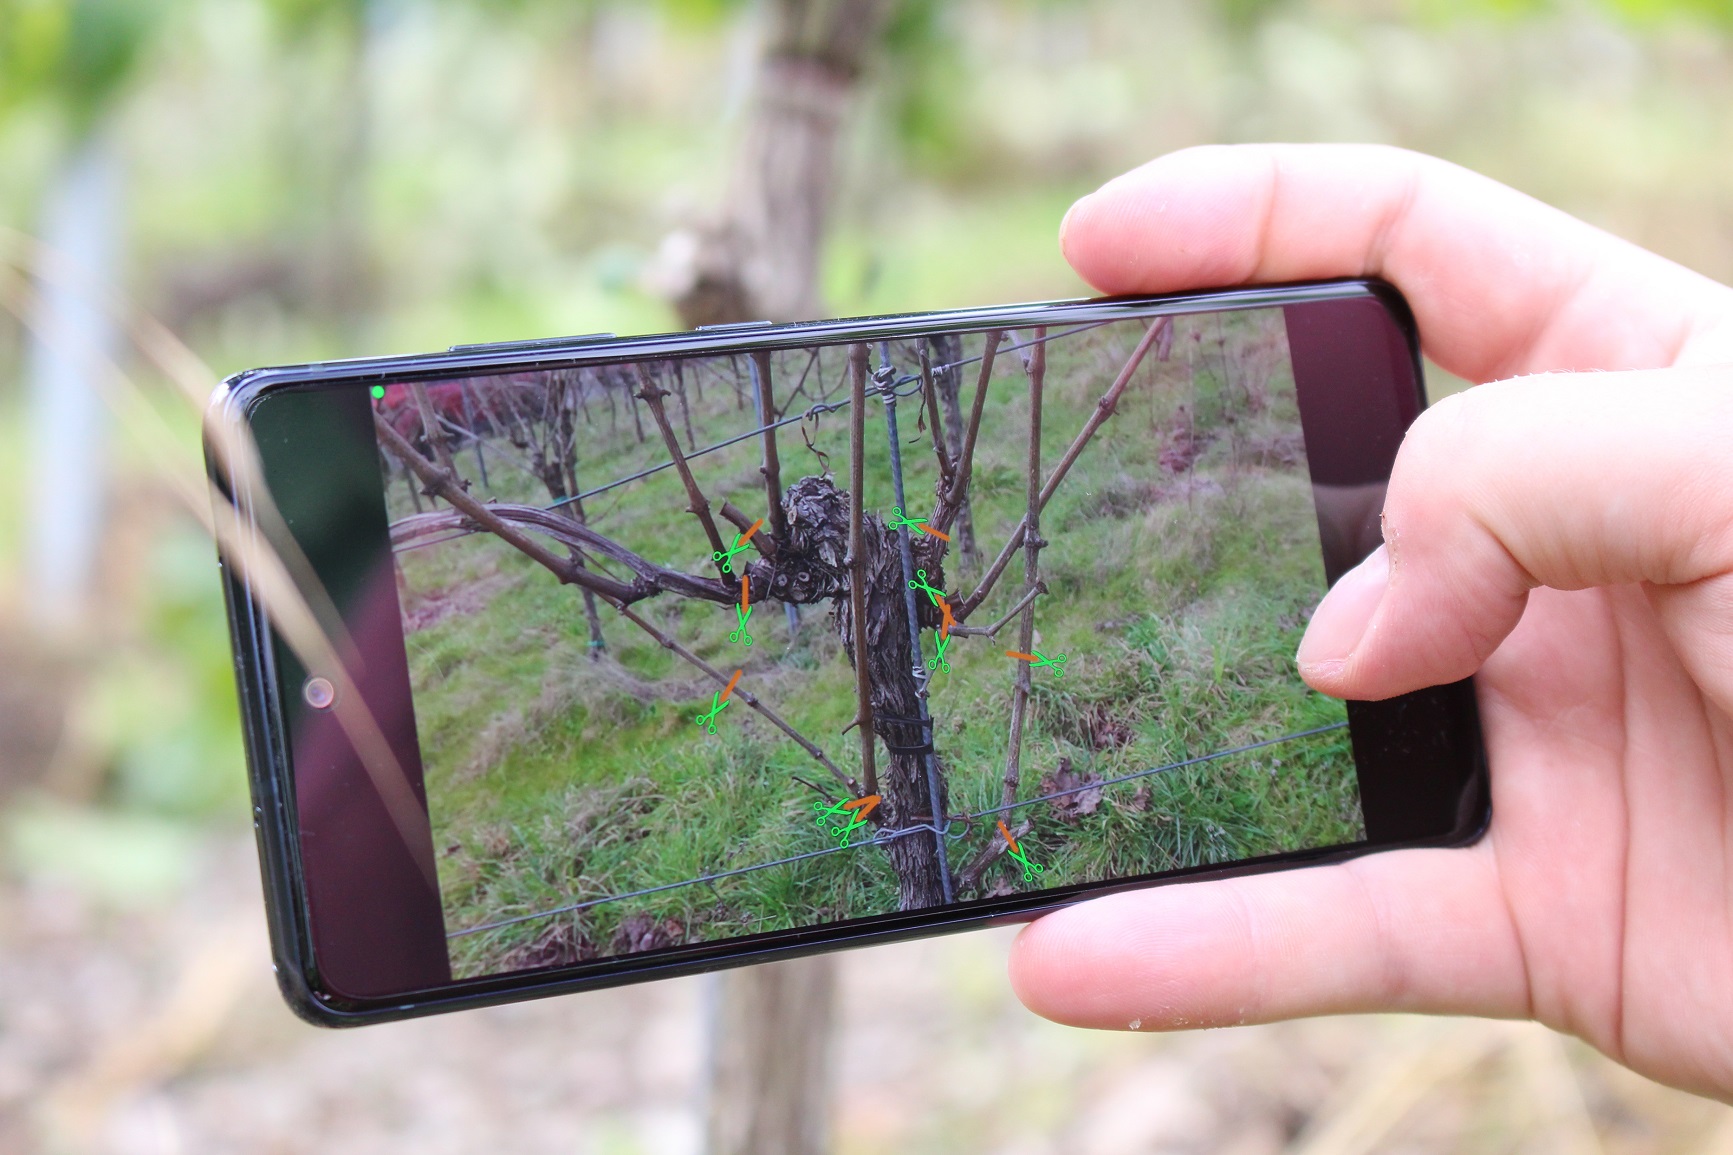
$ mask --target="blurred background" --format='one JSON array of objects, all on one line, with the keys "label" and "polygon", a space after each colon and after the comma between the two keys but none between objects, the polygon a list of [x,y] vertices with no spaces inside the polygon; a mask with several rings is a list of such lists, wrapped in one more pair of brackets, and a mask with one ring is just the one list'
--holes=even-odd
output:
[{"label": "blurred background", "polygon": [[[1726,0],[1213,0],[894,0],[856,27],[801,25],[805,9],[848,10],[848,0],[0,0],[0,493],[0,820],[0,1152],[696,1152],[704,1148],[717,987],[694,979],[332,1035],[297,1023],[275,995],[265,946],[222,604],[208,538],[175,497],[175,471],[197,467],[197,416],[87,290],[21,274],[33,234],[164,322],[220,377],[247,367],[568,333],[657,331],[710,320],[937,308],[1081,294],[1054,241],[1070,200],[1140,160],[1192,143],[1278,139],[1380,141],[1426,150],[1473,167],[1723,281],[1733,279],[1733,6]],[[1003,981],[1004,932],[852,953],[841,960],[821,1142],[836,1152],[1733,1152],[1733,1111],[1652,1085],[1535,1026],[1374,1017],[1160,1037],[1069,1032],[1023,1013]],[[782,196],[807,210],[767,225]]]}]

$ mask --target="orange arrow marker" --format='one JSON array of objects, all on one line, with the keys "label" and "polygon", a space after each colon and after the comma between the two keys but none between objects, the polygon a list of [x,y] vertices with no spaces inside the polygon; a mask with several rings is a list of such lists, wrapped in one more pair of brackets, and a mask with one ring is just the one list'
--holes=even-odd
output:
[{"label": "orange arrow marker", "polygon": [[1002,819],[997,822],[998,829],[1001,834],[1010,847],[1013,852],[1019,851],[1020,849],[1016,841],[1010,833]]},{"label": "orange arrow marker", "polygon": [[881,795],[875,794],[846,802],[842,808],[849,810],[857,811],[857,817],[864,819],[881,801]]},{"label": "orange arrow marker", "polygon": [[749,541],[752,537],[764,523],[764,519],[760,518],[743,534],[739,540],[739,544],[744,544]]},{"label": "orange arrow marker", "polygon": [[721,695],[720,702],[726,702],[731,695],[733,690],[743,674],[743,669],[737,669],[725,688]]},{"label": "orange arrow marker", "polygon": [[938,602],[942,615],[941,631],[940,635],[941,639],[947,638],[951,628],[957,624],[947,600],[941,597]]},{"label": "orange arrow marker", "polygon": [[742,575],[742,611],[750,610],[749,577]]},{"label": "orange arrow marker", "polygon": [[950,536],[944,532],[923,524],[920,527],[924,532],[937,537],[947,542],[951,541]]},{"label": "orange arrow marker", "polygon": [[1016,659],[1022,660],[1033,663],[1038,660],[1036,656],[1013,651],[1006,651],[1006,656]]}]

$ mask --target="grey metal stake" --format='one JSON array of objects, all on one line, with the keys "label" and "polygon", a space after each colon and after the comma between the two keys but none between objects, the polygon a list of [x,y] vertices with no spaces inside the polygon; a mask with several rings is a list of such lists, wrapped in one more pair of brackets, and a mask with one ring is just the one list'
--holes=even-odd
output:
[{"label": "grey metal stake", "polygon": [[[927,747],[924,755],[926,776],[944,901],[948,904],[955,901],[948,861],[942,800],[935,753],[929,740],[932,732],[927,692],[928,677],[923,662],[914,585],[914,567],[908,527],[904,525],[897,528],[904,581],[904,593],[913,663],[913,675],[917,685],[921,736]],[[906,510],[896,410],[895,375],[890,365],[888,342],[880,342],[881,366],[875,376],[885,408],[894,499],[898,507]]]}]

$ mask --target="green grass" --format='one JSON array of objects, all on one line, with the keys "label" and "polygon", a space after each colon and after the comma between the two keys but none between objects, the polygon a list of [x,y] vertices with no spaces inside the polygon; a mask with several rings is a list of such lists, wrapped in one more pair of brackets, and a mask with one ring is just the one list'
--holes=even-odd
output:
[{"label": "green grass", "polygon": [[[1051,592],[1037,604],[1037,647],[1068,656],[1064,679],[1036,670],[1019,798],[1048,792],[1059,769],[1101,780],[1343,720],[1342,705],[1308,692],[1293,673],[1292,655],[1323,581],[1280,314],[1183,319],[1168,362],[1150,360],[1043,514],[1042,574]],[[410,653],[448,925],[454,929],[833,846],[813,821],[820,796],[795,777],[830,786],[822,768],[738,702],[710,737],[693,723],[716,687],[604,606],[607,656],[592,662],[581,598],[496,539],[476,537],[401,556],[411,613],[444,615],[410,634]],[[1017,812],[1033,823],[1023,842],[1051,885],[1194,866],[1362,837],[1346,731],[1335,732],[1106,788],[1094,806],[1036,805]],[[460,975],[509,967],[551,935],[602,953],[653,923],[677,941],[703,940],[894,910],[898,886],[881,850],[862,848],[453,940]],[[753,614],[751,651],[726,641],[735,617],[729,608],[663,597],[647,604],[658,623],[719,668],[742,664],[754,690],[847,769],[858,761],[858,743],[841,732],[853,714],[853,680],[826,607],[808,606],[792,638],[776,604]],[[954,814],[999,804],[1016,636],[1014,625],[995,639],[957,637],[931,691],[935,734]],[[973,492],[977,539],[990,559],[1021,516],[1029,399],[1017,353],[1002,354],[984,418]],[[658,562],[702,573],[709,553],[671,470],[589,501],[591,523]],[[1050,345],[1043,441],[1046,468],[1058,459],[1141,333],[1136,324],[1067,337]],[[622,398],[612,419],[593,399],[580,480],[587,485],[645,467],[663,456],[646,412],[641,444]],[[754,442],[694,462],[705,493],[752,511],[765,507]],[[692,415],[701,443],[750,427],[751,410],[710,377]],[[911,403],[901,407],[908,503],[923,510],[937,473]],[[875,401],[867,446],[868,506],[889,513],[888,452]],[[491,495],[512,500],[545,500],[527,474],[490,456]],[[822,417],[812,440],[846,474],[847,412]],[[989,623],[1021,595],[1020,557],[973,621]],[[785,484],[818,466],[793,427],[781,438]],[[999,835],[979,821],[950,847],[954,865],[968,861]],[[986,871],[981,890],[1024,889],[1018,865],[1003,859]],[[787,396],[807,357],[788,353],[776,365],[779,396]],[[1158,464],[1188,429],[1203,446],[1194,461]],[[959,575],[953,550],[945,588],[971,590],[978,574]],[[833,386],[844,368],[836,350],[822,367]],[[401,481],[391,490],[394,515],[409,512]]]}]

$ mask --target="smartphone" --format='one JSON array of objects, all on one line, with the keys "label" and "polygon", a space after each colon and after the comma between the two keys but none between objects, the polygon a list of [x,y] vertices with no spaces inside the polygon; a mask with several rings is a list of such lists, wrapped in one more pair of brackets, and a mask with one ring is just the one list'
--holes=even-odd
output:
[{"label": "smartphone", "polygon": [[1424,404],[1416,327],[1400,294],[1380,281],[1345,281],[625,337],[602,335],[250,371],[229,379],[213,405],[213,426],[251,434],[253,469],[213,469],[239,517],[224,567],[274,954],[288,1002],[316,1024],[350,1025],[637,981],[1018,919],[1116,889],[1302,866],[1393,848],[1471,842],[1490,819],[1485,760],[1470,681],[1376,702],[1340,702],[1307,689],[1292,657],[1326,586],[1378,545],[1383,494],[1400,440]]}]

